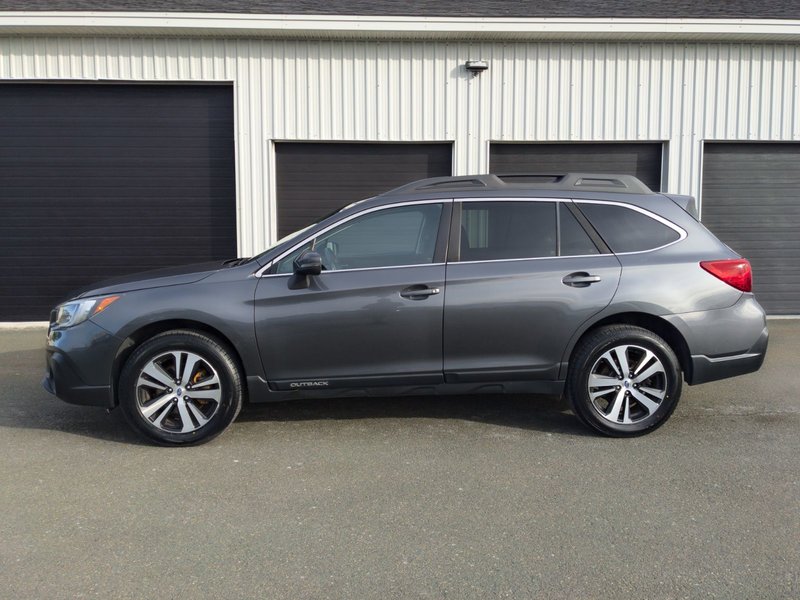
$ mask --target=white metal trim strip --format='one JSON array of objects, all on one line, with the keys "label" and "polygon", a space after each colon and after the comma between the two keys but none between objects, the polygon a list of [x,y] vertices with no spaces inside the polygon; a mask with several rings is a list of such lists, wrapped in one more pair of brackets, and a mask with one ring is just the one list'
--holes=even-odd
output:
[{"label": "white metal trim strip", "polygon": [[25,330],[47,328],[49,324],[47,321],[10,322],[4,322],[0,321],[0,330]]},{"label": "white metal trim strip", "polygon": [[642,18],[507,18],[323,15],[269,15],[206,13],[146,12],[88,12],[0,11],[0,32],[5,29],[53,32],[56,28],[73,28],[91,30],[93,34],[105,31],[146,29],[152,32],[184,30],[188,33],[217,33],[234,35],[238,32],[269,34],[285,37],[298,34],[325,33],[349,34],[364,37],[379,35],[407,36],[467,34],[500,37],[504,35],[539,34],[551,36],[590,35],[609,38],[639,34],[667,38],[694,36],[734,36],[740,39],[749,36],[761,37],[775,35],[800,37],[800,20],[774,19],[686,19]]}]

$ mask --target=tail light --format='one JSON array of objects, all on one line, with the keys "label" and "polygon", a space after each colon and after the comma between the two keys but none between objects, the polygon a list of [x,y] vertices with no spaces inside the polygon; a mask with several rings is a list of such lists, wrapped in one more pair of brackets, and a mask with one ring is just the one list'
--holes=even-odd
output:
[{"label": "tail light", "polygon": [[727,260],[701,261],[700,265],[703,269],[727,284],[743,292],[752,292],[752,273],[751,266],[748,260],[744,259],[731,259]]}]

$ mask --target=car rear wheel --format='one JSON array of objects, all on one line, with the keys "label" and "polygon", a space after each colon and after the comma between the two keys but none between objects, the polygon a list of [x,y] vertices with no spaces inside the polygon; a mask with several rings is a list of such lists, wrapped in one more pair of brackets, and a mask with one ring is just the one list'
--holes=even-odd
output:
[{"label": "car rear wheel", "polygon": [[135,430],[149,439],[163,445],[186,445],[206,442],[222,432],[236,417],[243,402],[243,386],[241,373],[231,351],[217,340],[199,332],[179,330],[162,333],[148,340],[135,350],[124,365],[119,382],[119,395],[120,405],[127,420]]},{"label": "car rear wheel", "polygon": [[571,361],[567,384],[567,395],[577,416],[585,423],[603,434],[620,437],[642,435],[659,427],[669,418],[676,406],[681,395],[682,377],[679,363],[672,349],[663,339],[647,329],[626,325],[613,325],[597,329],[580,342]]}]

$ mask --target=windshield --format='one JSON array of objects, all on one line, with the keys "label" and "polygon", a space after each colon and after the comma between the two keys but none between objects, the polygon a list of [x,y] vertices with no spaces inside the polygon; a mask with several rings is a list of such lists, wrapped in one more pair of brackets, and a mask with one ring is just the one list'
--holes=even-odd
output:
[{"label": "windshield", "polygon": [[258,260],[278,246],[292,239],[297,238],[321,222],[346,209],[358,204],[358,202],[354,202],[338,208],[302,229],[295,231],[281,238],[268,248],[250,260]]}]

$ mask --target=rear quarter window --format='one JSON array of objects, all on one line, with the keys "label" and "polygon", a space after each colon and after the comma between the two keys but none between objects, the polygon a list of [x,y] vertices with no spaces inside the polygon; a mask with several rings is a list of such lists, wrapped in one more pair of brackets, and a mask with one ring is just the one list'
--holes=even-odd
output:
[{"label": "rear quarter window", "polygon": [[664,246],[680,239],[680,234],[674,229],[642,213],[626,207],[603,204],[584,203],[578,202],[578,206],[606,243],[614,253],[636,252],[650,250]]}]

